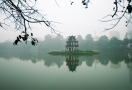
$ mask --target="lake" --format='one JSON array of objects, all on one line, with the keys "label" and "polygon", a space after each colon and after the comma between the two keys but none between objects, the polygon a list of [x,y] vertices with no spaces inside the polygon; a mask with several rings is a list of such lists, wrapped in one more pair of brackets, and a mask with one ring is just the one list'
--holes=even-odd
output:
[{"label": "lake", "polygon": [[17,52],[13,52],[5,51],[7,52],[0,51],[0,90],[132,90],[132,54],[128,53],[102,53],[97,55],[91,56],[54,56],[41,52],[30,51],[28,52],[20,52],[22,51]]}]

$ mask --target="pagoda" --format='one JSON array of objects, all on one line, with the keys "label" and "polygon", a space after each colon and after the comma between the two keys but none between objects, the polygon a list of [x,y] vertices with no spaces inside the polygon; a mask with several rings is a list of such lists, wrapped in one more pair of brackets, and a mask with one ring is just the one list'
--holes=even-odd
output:
[{"label": "pagoda", "polygon": [[78,42],[75,37],[76,36],[69,36],[69,38],[67,42],[66,40],[67,45],[66,46],[66,51],[77,51],[79,46],[78,43]]}]

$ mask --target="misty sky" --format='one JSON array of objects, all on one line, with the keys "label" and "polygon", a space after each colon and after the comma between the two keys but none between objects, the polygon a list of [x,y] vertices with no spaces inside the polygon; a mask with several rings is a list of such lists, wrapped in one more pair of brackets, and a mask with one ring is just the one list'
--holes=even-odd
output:
[{"label": "misty sky", "polygon": [[[102,20],[103,17],[109,14],[113,14],[114,13],[113,10],[114,4],[112,3],[116,0],[91,0],[91,4],[90,2],[89,5],[87,9],[81,4],[81,0],[71,0],[74,1],[73,5],[70,5],[70,0],[56,0],[58,4],[58,6],[54,0],[38,0],[37,6],[36,6],[45,16],[46,14],[45,18],[46,18],[50,21],[54,21],[52,24],[55,29],[61,32],[60,34],[65,37],[67,37],[70,35],[75,35],[75,36],[79,35],[83,36],[84,39],[87,34],[92,34],[93,38],[95,35],[95,31],[97,36],[107,35],[109,38],[109,31],[119,31],[120,33],[121,39],[123,39],[125,34],[127,30],[125,21],[127,20],[123,18],[117,26],[113,29],[108,31],[102,32],[105,28],[109,28],[113,26],[110,24],[114,24],[116,22],[100,22],[99,19]],[[44,35],[49,34],[51,34],[56,35],[52,33],[51,32],[50,28],[46,27],[46,25],[44,24],[38,25],[40,24],[35,24],[31,26],[33,27],[32,31],[27,31],[29,32],[33,32],[36,38],[44,38]],[[20,32],[18,31],[9,30],[7,31],[1,28],[0,38],[0,42],[2,42],[6,40],[13,40],[17,37],[16,36],[20,34]],[[132,25],[129,25],[129,30],[131,29]],[[4,19],[3,18],[3,16],[1,16],[0,20]],[[104,20],[111,19],[109,17]],[[58,23],[53,23],[55,22],[60,22]]]}]

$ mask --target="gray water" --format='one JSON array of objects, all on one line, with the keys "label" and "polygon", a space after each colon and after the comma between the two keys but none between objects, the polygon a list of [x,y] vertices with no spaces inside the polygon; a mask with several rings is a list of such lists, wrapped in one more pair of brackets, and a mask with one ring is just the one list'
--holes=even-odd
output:
[{"label": "gray water", "polygon": [[132,63],[131,54],[125,53],[127,54],[118,54],[120,55],[112,54],[105,54],[107,55],[102,54],[91,56],[54,56],[42,53],[29,53],[31,54],[25,53],[20,53],[22,54],[16,53],[5,52],[7,53],[0,52],[0,90],[132,90]]}]

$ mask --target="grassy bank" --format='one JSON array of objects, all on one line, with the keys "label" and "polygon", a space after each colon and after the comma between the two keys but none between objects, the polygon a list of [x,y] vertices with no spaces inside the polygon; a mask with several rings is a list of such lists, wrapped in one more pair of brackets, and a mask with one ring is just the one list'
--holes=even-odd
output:
[{"label": "grassy bank", "polygon": [[55,55],[92,55],[99,54],[99,52],[89,51],[69,51],[65,52],[61,51],[51,51],[53,52],[49,52],[48,54]]}]

